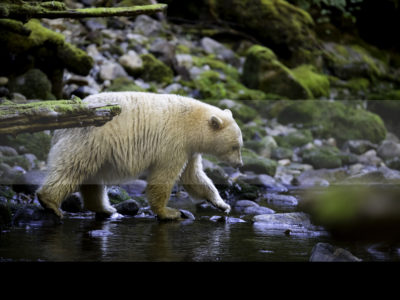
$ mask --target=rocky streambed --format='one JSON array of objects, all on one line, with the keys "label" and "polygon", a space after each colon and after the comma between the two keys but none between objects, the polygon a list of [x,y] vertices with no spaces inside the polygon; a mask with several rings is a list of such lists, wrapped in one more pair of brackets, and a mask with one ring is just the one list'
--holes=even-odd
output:
[{"label": "rocky streambed", "polygon": [[[271,30],[257,30],[258,24],[245,22],[259,39],[270,41],[261,45],[244,33],[172,23],[147,16],[128,18],[30,21],[26,26],[33,32],[22,47],[15,46],[17,32],[1,34],[8,51],[15,54],[8,64],[26,65],[25,57],[29,58],[29,68],[9,68],[10,72],[0,75],[0,100],[23,104],[36,99],[48,99],[80,97],[107,91],[142,91],[190,96],[232,111],[243,133],[244,147],[242,151],[244,166],[238,171],[205,155],[202,167],[216,185],[221,195],[232,207],[230,216],[224,215],[207,203],[194,202],[179,185],[174,188],[169,205],[185,210],[188,218],[182,221],[162,223],[157,220],[150,210],[145,196],[146,176],[109,188],[109,197],[119,213],[109,220],[85,211],[79,194],[72,194],[62,205],[65,216],[61,223],[41,210],[34,193],[46,171],[46,158],[50,146],[51,132],[0,137],[0,261],[327,261],[396,261],[400,258],[398,237],[400,214],[398,201],[400,176],[400,147],[398,119],[399,100],[396,59],[354,39],[343,41],[320,40],[317,53],[307,49],[316,42],[309,14],[282,1],[274,1],[274,5],[280,5],[298,18],[298,22],[285,24],[290,18],[273,18]],[[296,53],[279,53],[285,48],[303,50]],[[78,7],[84,4],[70,0],[69,4]],[[214,11],[224,17],[224,9],[219,8]],[[268,10],[256,9],[262,16]],[[88,7],[96,1],[84,1]],[[264,37],[269,32],[273,37]]]}]

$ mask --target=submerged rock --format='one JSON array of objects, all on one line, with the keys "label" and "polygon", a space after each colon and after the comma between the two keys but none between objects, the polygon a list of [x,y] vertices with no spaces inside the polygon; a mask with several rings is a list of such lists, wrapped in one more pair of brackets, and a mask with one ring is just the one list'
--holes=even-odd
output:
[{"label": "submerged rock", "polygon": [[312,252],[310,258],[310,262],[359,262],[362,260],[352,255],[349,251],[342,248],[336,247],[331,245],[327,243],[323,243],[319,242],[313,247]]},{"label": "submerged rock", "polygon": [[135,200],[131,199],[130,199],[119,203],[114,206],[117,210],[117,212],[123,215],[133,216],[137,214],[139,210],[140,206],[139,205]]},{"label": "submerged rock", "polygon": [[38,206],[27,206],[18,209],[15,213],[12,221],[13,225],[19,227],[23,226],[44,227],[49,227],[61,224],[61,219],[55,213],[50,210],[44,209]]},{"label": "submerged rock", "polygon": [[234,210],[239,213],[242,213],[248,215],[256,215],[271,214],[275,213],[275,211],[269,208],[261,206],[258,204],[252,201],[248,200],[240,200],[236,202],[234,206]]}]

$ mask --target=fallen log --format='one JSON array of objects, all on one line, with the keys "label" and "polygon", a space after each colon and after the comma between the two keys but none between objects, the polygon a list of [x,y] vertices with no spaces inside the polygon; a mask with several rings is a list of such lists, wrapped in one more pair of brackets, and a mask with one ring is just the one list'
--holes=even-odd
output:
[{"label": "fallen log", "polygon": [[50,19],[63,18],[75,18],[98,17],[126,16],[130,17],[145,14],[152,14],[163,11],[167,8],[166,4],[141,5],[128,7],[111,7],[113,8],[106,7],[90,8],[70,9],[65,6],[65,4],[59,1],[33,2],[16,1],[10,3],[6,1],[5,3],[0,3],[0,18],[20,20],[26,21],[32,18],[46,18]]},{"label": "fallen log", "polygon": [[92,126],[101,126],[112,119],[121,112],[121,107],[113,103],[102,104],[100,103],[84,103],[78,98],[71,100],[41,101],[32,101],[26,104],[15,104],[9,101],[0,105],[0,135],[9,134],[15,135],[24,132],[35,132],[45,130],[51,130],[55,129]]}]

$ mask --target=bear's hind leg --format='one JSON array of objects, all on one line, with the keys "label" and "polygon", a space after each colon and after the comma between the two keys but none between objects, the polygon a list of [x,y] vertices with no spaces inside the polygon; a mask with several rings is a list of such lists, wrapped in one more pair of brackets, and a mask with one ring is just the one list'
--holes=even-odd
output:
[{"label": "bear's hind leg", "polygon": [[37,196],[40,203],[45,209],[49,209],[53,211],[60,217],[62,217],[62,213],[60,209],[60,206],[63,200],[73,191],[75,186],[68,184],[53,184],[49,182],[44,183],[37,192]]},{"label": "bear's hind leg", "polygon": [[105,185],[97,184],[84,184],[80,186],[80,191],[84,201],[84,205],[86,209],[98,213],[103,213],[111,215],[116,212],[116,209],[110,205],[109,200],[107,193],[107,189]]}]

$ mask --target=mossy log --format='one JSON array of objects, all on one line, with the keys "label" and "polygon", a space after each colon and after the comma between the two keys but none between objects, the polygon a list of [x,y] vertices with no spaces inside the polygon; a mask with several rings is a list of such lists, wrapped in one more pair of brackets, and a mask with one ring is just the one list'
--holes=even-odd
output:
[{"label": "mossy log", "polygon": [[9,101],[0,105],[0,135],[9,134],[15,135],[24,132],[35,132],[45,130],[51,130],[55,129],[92,126],[101,126],[103,125],[121,112],[121,107],[113,103],[102,104],[100,103],[93,103],[87,104],[82,102],[78,97],[72,100],[41,101],[37,101],[24,104],[16,104]]},{"label": "mossy log", "polygon": [[163,11],[167,8],[167,4],[159,4],[124,7],[118,7],[110,8],[106,7],[92,8],[70,9],[66,7],[64,3],[57,1],[35,2],[30,2],[18,1],[15,3],[10,3],[6,2],[0,4],[0,18],[13,19],[26,21],[32,18],[46,18],[50,19],[63,18],[75,18],[98,17],[127,16],[130,17],[145,14],[152,14]]}]

